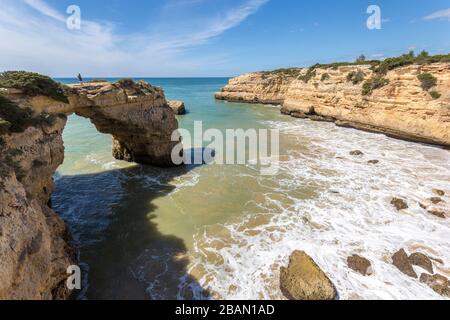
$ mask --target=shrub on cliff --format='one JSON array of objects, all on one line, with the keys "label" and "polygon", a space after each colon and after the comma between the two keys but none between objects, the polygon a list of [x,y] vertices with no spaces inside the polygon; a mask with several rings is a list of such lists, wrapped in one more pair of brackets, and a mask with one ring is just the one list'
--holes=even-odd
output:
[{"label": "shrub on cliff", "polygon": [[437,85],[437,78],[432,75],[433,74],[427,73],[422,73],[417,76],[417,77],[421,83],[421,86],[424,91],[428,91],[433,87]]},{"label": "shrub on cliff", "polygon": [[302,69],[300,68],[280,68],[282,69],[277,69],[270,72],[264,72],[262,73],[269,74],[273,74],[288,77],[298,77],[301,73]]},{"label": "shrub on cliff", "polygon": [[384,78],[380,76],[376,76],[376,77],[370,79],[366,81],[363,85],[362,91],[362,95],[366,96],[372,94],[374,90],[378,89],[388,84],[389,80]]},{"label": "shrub on cliff", "polygon": [[380,62],[379,64],[372,67],[373,71],[379,74],[385,74],[389,71],[397,68],[414,64],[424,65],[432,63],[443,62],[450,62],[450,54],[444,55],[438,55],[430,56],[427,51],[422,51],[418,56],[414,56],[414,52],[410,51],[408,54],[404,54],[398,57],[388,58]]},{"label": "shrub on cliff", "polygon": [[[442,55],[436,55],[430,56],[427,51],[422,51],[419,55],[415,56],[414,52],[411,51],[398,57],[393,57],[382,60],[368,60],[362,59],[362,56],[354,62],[344,62],[326,63],[322,64],[318,63],[310,67],[310,69],[331,69],[336,70],[340,67],[347,66],[370,65],[372,70],[380,75],[384,75],[389,71],[401,67],[414,64],[424,65],[439,62],[446,63],[450,62],[450,54]],[[297,76],[301,71],[303,69],[295,68],[289,68],[285,69],[279,69],[269,72],[262,72],[269,74],[288,74]]]},{"label": "shrub on cliff", "polygon": [[61,85],[50,78],[46,76],[36,73],[21,71],[8,71],[0,73],[0,87],[7,88],[13,88],[22,90],[26,95],[34,96],[43,95],[62,102],[68,103],[68,99]]},{"label": "shrub on cliff", "polygon": [[438,99],[442,96],[441,95],[439,92],[435,91],[431,91],[430,94],[433,99]]},{"label": "shrub on cliff", "polygon": [[330,75],[328,73],[324,73],[323,75],[322,73],[321,80],[322,82],[327,80],[330,79]]},{"label": "shrub on cliff", "polygon": [[365,77],[365,73],[360,70],[356,71],[354,71],[350,72],[347,76],[347,80],[348,82],[352,82],[353,85],[356,85],[364,81]]},{"label": "shrub on cliff", "polygon": [[303,82],[307,83],[313,78],[316,76],[316,71],[314,67],[312,67],[308,69],[307,73],[298,77],[298,79],[302,80]]},{"label": "shrub on cliff", "polygon": [[12,132],[23,132],[27,128],[31,126],[49,125],[53,124],[56,118],[56,115],[51,115],[44,113],[38,115],[34,115],[31,109],[27,108],[22,108],[2,95],[0,95],[0,119],[2,119],[2,130]]}]

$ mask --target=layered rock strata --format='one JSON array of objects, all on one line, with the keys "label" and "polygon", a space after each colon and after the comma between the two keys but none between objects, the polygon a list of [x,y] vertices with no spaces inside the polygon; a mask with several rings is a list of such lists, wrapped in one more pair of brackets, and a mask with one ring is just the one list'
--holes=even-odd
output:
[{"label": "layered rock strata", "polygon": [[[383,77],[388,83],[369,94],[363,96],[363,85],[365,81],[376,76],[369,65],[351,65],[332,68],[317,68],[307,77],[308,69],[301,70],[299,78],[287,77],[282,74],[261,72],[244,75],[230,80],[229,84],[215,95],[217,99],[235,102],[269,103],[282,105],[282,112],[295,117],[336,122],[337,125],[381,133],[398,138],[441,145],[450,147],[450,63],[433,63],[425,65],[413,65],[397,68],[388,72]],[[417,75],[426,73],[436,78],[436,84],[430,91],[424,90]],[[364,80],[357,83],[349,80],[349,73],[363,73]],[[431,91],[438,93],[433,98]]]}]

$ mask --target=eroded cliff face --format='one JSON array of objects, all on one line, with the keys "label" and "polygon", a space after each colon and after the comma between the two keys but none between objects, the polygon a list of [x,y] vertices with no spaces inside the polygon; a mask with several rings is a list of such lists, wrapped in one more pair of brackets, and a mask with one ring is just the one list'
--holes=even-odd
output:
[{"label": "eroded cliff face", "polygon": [[51,208],[50,199],[53,188],[53,175],[64,158],[64,149],[62,133],[69,114],[74,113],[90,119],[100,132],[112,134],[113,138],[113,154],[117,159],[162,166],[173,166],[171,158],[172,147],[178,142],[171,141],[171,135],[179,127],[173,111],[168,105],[162,89],[143,82],[121,81],[116,83],[101,82],[85,83],[69,87],[68,101],[57,101],[46,96],[31,96],[18,89],[0,88],[0,299],[67,299],[71,293],[66,284],[68,267],[77,263],[75,251],[70,245],[70,235],[64,223]]},{"label": "eroded cliff face", "polygon": [[171,155],[172,149],[178,143],[171,140],[172,133],[178,129],[178,124],[173,111],[169,106],[162,89],[141,81],[135,83],[126,81],[112,84],[107,82],[93,83],[86,83],[71,86],[76,94],[74,98],[69,98],[71,104],[78,115],[89,118],[99,131],[113,136],[113,155],[116,159],[160,166],[173,166]]},{"label": "eroded cliff face", "polygon": [[68,276],[66,272],[69,266],[75,264],[76,258],[74,251],[69,244],[70,235],[64,223],[59,217],[48,205],[53,188],[52,176],[58,166],[64,161],[64,149],[62,139],[62,131],[66,122],[66,116],[60,116],[55,119],[53,124],[45,124],[28,127],[25,131],[18,133],[1,135],[0,176],[0,299],[65,299],[72,293],[67,289],[65,282]]},{"label": "eroded cliff face", "polygon": [[[230,84],[216,94],[216,98],[231,101],[269,103],[270,97],[277,96],[282,106],[282,112],[297,117],[321,120],[332,121],[339,125],[377,132],[404,139],[450,146],[450,63],[434,63],[426,65],[412,65],[391,70],[383,77],[390,82],[367,96],[362,94],[362,88],[364,81],[355,84],[347,80],[348,73],[362,71],[366,80],[372,78],[374,74],[369,65],[353,66],[346,66],[325,69],[317,68],[308,82],[301,79],[285,78],[284,82],[280,80],[280,76],[276,74],[271,76],[263,73],[246,75],[230,80]],[[432,88],[442,96],[436,99],[421,87],[421,83],[417,77],[420,73],[429,73],[437,79],[437,85]],[[267,77],[272,77],[276,83],[284,83],[280,87],[278,94],[272,85],[267,91],[266,86],[257,82],[268,83]],[[307,68],[300,73],[304,76],[307,72]]]},{"label": "eroded cliff face", "polygon": [[281,74],[272,75],[262,72],[254,73],[246,74],[230,80],[228,85],[215,94],[216,99],[234,102],[260,103],[269,104],[283,104],[287,91],[290,85],[295,79],[294,77],[288,77]]}]

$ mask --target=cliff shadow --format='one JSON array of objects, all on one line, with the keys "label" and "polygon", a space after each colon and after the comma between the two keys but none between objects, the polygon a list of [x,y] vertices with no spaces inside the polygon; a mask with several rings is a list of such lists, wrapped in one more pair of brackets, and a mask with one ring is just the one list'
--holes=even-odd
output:
[{"label": "cliff shadow", "polygon": [[[155,203],[159,198],[168,196],[175,191],[174,180],[184,177],[199,165],[189,165],[166,169],[137,165],[129,168],[112,170],[97,173],[68,176],[60,175],[55,178],[55,191],[52,197],[53,208],[66,221],[72,232],[75,246],[79,249],[81,266],[84,272],[82,289],[75,298],[99,300],[130,299],[134,300],[155,299],[159,300],[174,299],[210,299],[210,293],[204,288],[188,273],[189,259],[185,241],[175,235],[165,235],[160,232],[158,224],[164,214]],[[179,220],[187,218],[180,215]],[[192,155],[199,151],[193,150]]]}]

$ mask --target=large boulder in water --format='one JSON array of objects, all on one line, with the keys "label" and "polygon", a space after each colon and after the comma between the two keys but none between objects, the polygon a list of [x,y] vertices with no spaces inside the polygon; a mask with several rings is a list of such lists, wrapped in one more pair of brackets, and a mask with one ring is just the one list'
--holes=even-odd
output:
[{"label": "large boulder in water", "polygon": [[168,103],[169,107],[173,110],[176,115],[184,115],[186,112],[185,105],[183,101],[179,101],[173,100],[172,101],[168,101]]},{"label": "large boulder in water", "polygon": [[327,276],[319,267],[312,258],[302,251],[295,251],[290,258],[289,265],[287,268],[281,267],[280,284],[281,290],[286,297],[291,300],[335,300],[337,297],[337,292],[332,282]]}]

